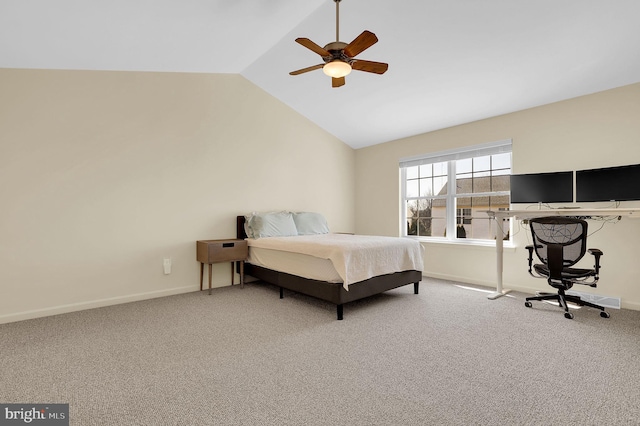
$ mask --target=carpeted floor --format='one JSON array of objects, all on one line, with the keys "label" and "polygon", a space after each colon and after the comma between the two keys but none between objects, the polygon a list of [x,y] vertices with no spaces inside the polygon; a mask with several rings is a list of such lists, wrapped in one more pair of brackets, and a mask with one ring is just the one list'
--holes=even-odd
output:
[{"label": "carpeted floor", "polygon": [[564,319],[561,309],[539,302],[530,310],[523,305],[525,295],[516,293],[496,300],[487,299],[485,289],[426,278],[416,296],[411,285],[344,306],[344,321],[336,321],[334,305],[289,292],[280,301],[277,288],[258,283],[216,289],[211,296],[199,292],[20,322],[0,325],[0,403],[69,403],[71,425],[562,425],[640,425],[640,311],[611,310],[611,319],[602,319],[595,310],[578,309],[573,320]]}]

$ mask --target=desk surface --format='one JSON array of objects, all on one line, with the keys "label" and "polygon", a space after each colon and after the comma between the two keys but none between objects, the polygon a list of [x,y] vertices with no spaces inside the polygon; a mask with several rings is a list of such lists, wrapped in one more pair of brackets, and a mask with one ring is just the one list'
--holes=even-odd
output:
[{"label": "desk surface", "polygon": [[611,216],[640,217],[640,208],[610,208],[600,209],[570,208],[565,208],[561,209],[543,209],[513,210],[485,211],[492,218],[500,218],[515,217],[519,219],[523,219],[550,216]]}]

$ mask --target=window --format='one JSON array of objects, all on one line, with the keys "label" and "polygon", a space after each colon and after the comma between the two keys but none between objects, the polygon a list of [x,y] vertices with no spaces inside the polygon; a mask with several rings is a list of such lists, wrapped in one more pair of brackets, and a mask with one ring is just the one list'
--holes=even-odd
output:
[{"label": "window", "polygon": [[510,201],[509,181],[511,172],[511,141],[508,140],[429,155],[405,159],[400,162],[402,185],[402,208],[405,225],[405,235],[410,236],[445,238],[449,240],[469,239],[482,240],[494,240],[496,236],[496,226],[484,211],[489,210],[508,209]]}]

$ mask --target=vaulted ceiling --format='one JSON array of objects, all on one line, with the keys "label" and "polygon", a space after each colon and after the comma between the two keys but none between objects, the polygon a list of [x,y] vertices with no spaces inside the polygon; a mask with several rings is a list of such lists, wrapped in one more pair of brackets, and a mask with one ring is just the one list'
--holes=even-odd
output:
[{"label": "vaulted ceiling", "polygon": [[389,70],[382,75],[353,71],[346,79],[346,86],[332,89],[330,79],[319,70],[292,77],[288,72],[323,62],[318,55],[294,42],[296,37],[307,37],[321,46],[335,40],[336,12],[334,0],[0,0],[0,68],[21,68],[218,73],[238,73],[353,147],[358,148],[616,87],[640,82],[640,0],[342,0],[340,4],[340,39],[347,44],[365,29],[374,32],[380,40],[357,58],[389,63]]}]

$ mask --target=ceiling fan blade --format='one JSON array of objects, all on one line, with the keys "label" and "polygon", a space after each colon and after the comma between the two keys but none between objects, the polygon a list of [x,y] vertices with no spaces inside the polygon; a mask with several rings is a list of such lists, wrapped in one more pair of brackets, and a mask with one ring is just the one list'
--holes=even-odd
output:
[{"label": "ceiling fan blade", "polygon": [[332,78],[332,87],[335,88],[343,86],[345,83],[345,77],[341,77],[339,78]]},{"label": "ceiling fan blade", "polygon": [[297,75],[311,71],[323,68],[324,64],[319,64],[317,65],[316,65],[293,71],[288,74],[292,75]]},{"label": "ceiling fan blade", "polygon": [[388,68],[388,64],[386,63],[362,60],[355,60],[351,65],[353,70],[355,70],[373,73],[382,74],[386,72]]},{"label": "ceiling fan blade", "polygon": [[344,52],[348,57],[352,58],[356,56],[363,51],[370,47],[379,41],[375,34],[367,30],[365,30],[350,43],[344,48]]},{"label": "ceiling fan blade", "polygon": [[295,41],[305,47],[309,49],[322,56],[329,56],[331,55],[327,50],[322,47],[321,47],[309,39],[307,38],[296,38]]}]

